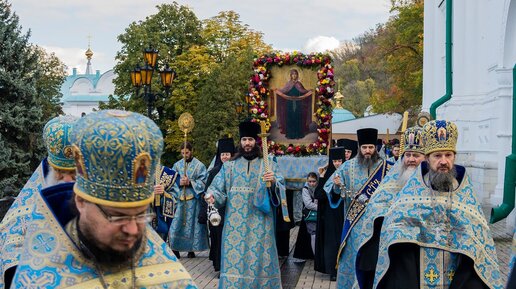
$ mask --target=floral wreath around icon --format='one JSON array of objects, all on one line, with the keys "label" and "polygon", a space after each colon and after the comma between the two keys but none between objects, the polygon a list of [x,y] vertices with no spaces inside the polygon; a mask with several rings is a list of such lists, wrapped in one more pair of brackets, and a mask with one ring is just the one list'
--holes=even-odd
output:
[{"label": "floral wreath around icon", "polygon": [[332,104],[331,99],[334,95],[334,70],[331,64],[331,58],[328,54],[318,53],[306,55],[295,51],[294,52],[281,54],[275,53],[263,55],[254,60],[253,67],[254,72],[250,80],[249,91],[246,98],[251,119],[253,122],[265,121],[268,132],[271,125],[268,112],[267,100],[270,94],[268,86],[268,82],[271,76],[270,70],[272,66],[295,65],[304,68],[317,69],[317,74],[318,80],[315,88],[316,106],[315,112],[318,135],[317,140],[313,143],[306,145],[286,145],[277,143],[273,141],[268,141],[269,153],[276,155],[283,155],[302,156],[326,154],[327,149],[330,145],[331,122],[332,116]]}]

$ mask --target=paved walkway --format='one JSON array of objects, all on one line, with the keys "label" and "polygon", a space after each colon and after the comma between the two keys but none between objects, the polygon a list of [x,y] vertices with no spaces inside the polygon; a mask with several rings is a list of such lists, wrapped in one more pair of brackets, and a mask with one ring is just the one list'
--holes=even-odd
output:
[{"label": "paved walkway", "polygon": [[[298,262],[299,260],[290,257],[285,259],[280,259],[283,289],[332,289],[336,288],[336,283],[330,281],[329,275],[324,274],[314,271],[313,261],[309,260],[305,262]],[[182,258],[180,260],[195,280],[199,288],[210,289],[217,289],[218,283],[217,272],[213,271],[212,263],[208,258],[208,251],[197,253],[197,257],[191,259],[186,257],[186,253],[181,253]],[[508,281],[509,267],[508,262],[510,261],[511,255],[512,236],[505,232],[505,219],[491,226],[495,242],[504,284]],[[293,249],[295,240],[297,235],[298,227],[291,229],[290,248]],[[485,216],[489,216],[490,208],[484,208]]]}]

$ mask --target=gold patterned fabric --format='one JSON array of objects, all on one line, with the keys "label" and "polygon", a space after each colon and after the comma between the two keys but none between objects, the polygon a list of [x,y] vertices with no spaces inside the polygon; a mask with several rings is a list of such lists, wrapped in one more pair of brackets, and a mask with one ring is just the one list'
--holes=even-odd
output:
[{"label": "gold patterned fabric", "polygon": [[423,129],[422,137],[423,141],[424,151],[426,155],[436,151],[451,151],[456,152],[456,147],[458,136],[458,130],[456,125],[452,122],[444,120],[435,120],[427,123],[423,126],[422,131]]},{"label": "gold patterned fabric", "polygon": [[43,140],[47,149],[48,155],[48,162],[53,168],[64,170],[75,170],[75,163],[72,150],[71,137],[74,125],[78,118],[68,115],[66,116],[59,116],[52,119],[44,125],[43,134]]},{"label": "gold patterned fabric", "polygon": [[[202,224],[198,222],[198,215],[201,209],[201,202],[205,201],[199,197],[204,191],[207,172],[204,164],[194,157],[191,161],[186,163],[186,176],[189,178],[191,185],[186,187],[178,186],[177,184],[172,187],[171,193],[177,201],[177,207],[168,232],[168,241],[172,249],[183,252],[186,251],[203,251],[209,249],[208,232],[206,224]],[[185,161],[182,159],[174,164],[173,169],[181,174],[185,174]]]},{"label": "gold patterned fabric", "polygon": [[[494,289],[502,289],[503,285],[501,281],[495,245],[489,228],[481,208],[480,203],[473,191],[473,186],[464,167],[455,165],[459,186],[451,192],[437,192],[430,189],[424,182],[424,177],[429,170],[427,162],[422,162],[418,169],[410,178],[402,189],[395,195],[391,206],[385,215],[381,233],[379,251],[374,283],[375,288],[388,272],[391,263],[390,259],[397,256],[389,256],[389,248],[394,245],[406,243],[418,245],[422,248],[431,248],[435,250],[425,250],[425,262],[420,264],[420,274],[427,279],[421,280],[423,288],[440,288],[432,285],[439,277],[443,282],[444,272],[449,273],[453,270],[453,262],[441,262],[437,258],[444,255],[437,255],[438,251],[467,256],[474,262],[473,267],[477,275],[487,287]],[[430,262],[429,255],[436,257],[436,262]]]},{"label": "gold patterned fabric", "polygon": [[48,165],[43,161],[38,167],[20,192],[8,211],[0,224],[0,264],[1,268],[0,289],[4,288],[4,277],[6,271],[17,266],[19,260],[26,234],[27,228],[32,222],[34,216],[32,212],[37,200],[34,195],[44,184],[44,171],[43,167]]},{"label": "gold patterned fabric", "polygon": [[[226,211],[222,241],[222,250],[221,273],[218,289],[239,289],[243,288],[256,289],[281,289],[280,271],[275,238],[275,223],[274,218],[275,210],[264,211],[260,209],[254,201],[258,195],[270,194],[272,199],[279,189],[284,191],[284,179],[278,171],[277,163],[270,159],[271,169],[275,174],[276,182],[273,189],[269,192],[262,179],[263,173],[262,158],[256,158],[250,161],[242,157],[235,160],[224,163],[221,169],[208,189],[208,194],[213,194],[215,198],[217,207],[226,207]],[[280,205],[270,200],[272,205]],[[260,199],[268,199],[264,197]]]},{"label": "gold patterned fabric", "polygon": [[[31,213],[36,216],[28,227],[19,262],[12,284],[11,288],[103,288],[95,264],[90,260],[84,257],[71,236],[72,232],[67,232],[56,217],[57,213],[50,208],[38,190],[34,195],[35,205]],[[153,230],[147,225],[145,248],[136,262],[135,274],[137,288],[185,288],[190,289],[197,288],[185,268],[181,265],[168,247]],[[114,269],[104,268],[103,276],[109,288],[132,288],[132,274],[130,269]]]},{"label": "gold patterned fabric", "polygon": [[77,177],[74,189],[76,194],[91,202],[112,207],[136,207],[151,203],[153,199],[153,189],[157,168],[163,148],[163,141],[161,131],[153,121],[146,117],[134,112],[114,110],[106,110],[91,113],[77,121],[72,139],[77,170]]}]

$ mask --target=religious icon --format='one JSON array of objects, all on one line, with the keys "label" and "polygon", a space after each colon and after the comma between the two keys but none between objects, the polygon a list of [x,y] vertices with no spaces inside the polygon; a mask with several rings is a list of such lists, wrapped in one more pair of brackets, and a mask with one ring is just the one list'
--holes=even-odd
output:
[{"label": "religious icon", "polygon": [[64,154],[65,157],[69,159],[72,159],[73,157],[73,151],[71,146],[65,146],[63,150]]},{"label": "religious icon", "polygon": [[276,110],[277,118],[277,125],[281,133],[285,135],[286,139],[303,139],[309,132],[309,126],[312,122],[312,91],[305,88],[299,78],[299,73],[297,69],[291,69],[289,72],[289,77],[290,79],[282,88],[274,90],[277,100],[277,106]]},{"label": "religious icon", "polygon": [[447,134],[446,129],[441,127],[440,129],[439,127],[438,134],[438,141],[446,141],[447,137]]},{"label": "religious icon", "polygon": [[414,138],[415,140],[415,135],[412,131],[410,134],[409,132],[409,137],[408,144],[410,145],[414,145],[415,143]]},{"label": "religious icon", "polygon": [[135,183],[138,184],[144,184],[148,175],[149,170],[145,158],[141,158],[137,163],[139,164],[135,173]]}]

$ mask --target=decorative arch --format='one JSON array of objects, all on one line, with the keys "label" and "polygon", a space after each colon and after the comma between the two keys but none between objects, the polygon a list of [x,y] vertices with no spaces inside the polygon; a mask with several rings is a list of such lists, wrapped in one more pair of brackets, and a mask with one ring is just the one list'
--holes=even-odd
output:
[{"label": "decorative arch", "polygon": [[93,92],[94,88],[93,84],[90,79],[89,79],[85,77],[78,77],[72,84],[70,88],[70,94],[89,94],[92,90]]},{"label": "decorative arch", "polygon": [[504,20],[502,23],[502,45],[503,49],[502,56],[502,63],[503,67],[511,69],[513,68],[516,62],[516,0],[507,0],[504,7]]}]

